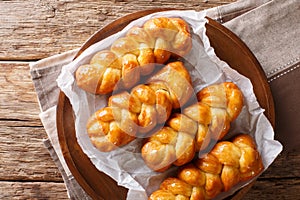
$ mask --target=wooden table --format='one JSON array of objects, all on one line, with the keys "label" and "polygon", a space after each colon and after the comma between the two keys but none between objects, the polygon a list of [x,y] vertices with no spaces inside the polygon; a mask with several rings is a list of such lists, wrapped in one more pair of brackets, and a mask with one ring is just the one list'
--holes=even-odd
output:
[{"label": "wooden table", "polygon": [[[29,71],[29,63],[49,56],[79,47],[93,33],[104,25],[118,18],[135,11],[160,7],[182,8],[200,10],[229,3],[236,0],[182,1],[170,2],[166,0],[144,1],[119,0],[111,1],[102,1],[90,0],[86,2],[75,0],[69,1],[63,0],[59,1],[51,0],[31,0],[25,1],[14,0],[10,1],[0,1],[0,82],[1,91],[0,98],[0,199],[68,199],[66,190],[63,181],[59,172],[44,146],[42,140],[47,137],[39,118],[39,107]],[[300,189],[300,149],[292,152],[283,152],[272,165],[256,182],[252,188],[246,195],[244,199],[300,199],[299,193]]]}]

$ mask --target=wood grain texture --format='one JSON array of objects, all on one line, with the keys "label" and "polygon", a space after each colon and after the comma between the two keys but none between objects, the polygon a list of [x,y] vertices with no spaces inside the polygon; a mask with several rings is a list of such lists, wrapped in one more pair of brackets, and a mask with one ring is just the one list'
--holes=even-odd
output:
[{"label": "wood grain texture", "polygon": [[248,193],[244,196],[243,200],[252,200],[256,199],[263,200],[271,199],[290,200],[299,200],[300,198],[299,187],[300,189],[300,180],[299,178],[297,179],[284,179],[279,181],[270,179],[268,180],[260,180],[256,182]]},{"label": "wood grain texture", "polygon": [[[43,139],[47,138],[47,136],[39,118],[39,108],[32,81],[30,75],[28,62],[0,62],[0,141],[0,180],[2,181],[1,185],[5,185],[6,181],[51,181],[62,182],[61,176],[55,164],[43,144]],[[0,194],[4,194],[9,195],[11,191],[2,189],[0,185]],[[37,186],[35,190],[39,190]],[[14,195],[9,196],[13,197]]]},{"label": "wood grain texture", "polygon": [[[47,182],[12,182],[6,181],[4,182],[0,182],[0,199],[4,200],[21,199],[54,199],[61,200],[68,199],[67,194],[65,187],[63,183]],[[300,188],[300,179],[289,179],[287,180],[282,180],[279,184],[273,180],[265,180],[257,181],[249,192],[245,195],[244,200],[263,199],[274,199],[274,195],[278,199],[284,200],[291,199],[300,199],[299,186]],[[262,193],[261,191],[265,191]]]},{"label": "wood grain texture", "polygon": [[47,137],[43,127],[33,126],[29,125],[25,122],[19,121],[0,121],[0,180],[21,181],[19,180],[26,181],[30,180],[33,181],[62,181],[61,176],[55,164],[50,157],[48,152],[44,146],[42,140]]},{"label": "wood grain texture", "polygon": [[[298,149],[293,151],[289,152],[284,151],[279,155],[268,169],[261,175],[260,179],[289,179],[298,178],[299,181],[300,179],[300,164],[299,166],[300,160],[300,149]],[[300,192],[300,187],[299,190]]]},{"label": "wood grain texture", "polygon": [[63,183],[47,182],[8,182],[10,181],[5,182],[1,181],[0,184],[0,198],[1,200],[5,200],[36,199],[42,199],[44,200],[49,199],[64,200],[68,199],[66,189]]},{"label": "wood grain texture", "polygon": [[84,1],[74,0],[62,0],[58,1],[52,0],[30,0],[26,1],[20,0],[13,0],[9,1],[0,1],[0,6],[1,10],[0,15],[0,38],[5,38],[5,40],[0,40],[0,60],[30,60],[39,59],[69,50],[80,47],[84,41],[100,28],[118,18],[130,13],[141,10],[157,8],[165,8],[188,9],[200,10],[236,1],[234,0],[219,0],[199,1],[187,0],[188,1],[149,0],[137,1],[129,0],[99,1],[95,0]]},{"label": "wood grain texture", "polygon": [[13,119],[16,120],[27,121],[32,125],[41,125],[38,114],[39,114],[39,108],[36,95],[34,89],[29,70],[29,63],[27,62],[12,63],[8,62],[0,62],[0,91],[1,89],[0,98],[0,118],[4,120],[9,120]]}]

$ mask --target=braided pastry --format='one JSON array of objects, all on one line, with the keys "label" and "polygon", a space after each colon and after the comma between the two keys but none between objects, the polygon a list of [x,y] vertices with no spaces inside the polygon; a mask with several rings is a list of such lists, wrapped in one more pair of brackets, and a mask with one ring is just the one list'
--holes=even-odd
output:
[{"label": "braided pastry", "polygon": [[180,166],[192,160],[196,152],[207,148],[210,142],[218,140],[224,137],[230,128],[230,123],[237,118],[243,106],[243,96],[240,90],[234,83],[228,82],[209,86],[202,90],[196,95],[199,102],[188,107],[183,110],[182,114],[177,113],[172,115],[168,121],[166,126],[149,137],[142,148],[142,156],[146,164],[152,169],[156,171],[164,171],[169,168],[172,164]]},{"label": "braided pastry", "polygon": [[256,176],[264,169],[260,155],[256,148],[256,145],[251,136],[244,134],[240,134],[233,139],[232,142],[226,141],[222,141],[216,144],[214,148],[205,157],[198,159],[193,163],[190,163],[183,167],[179,170],[177,178],[168,178],[163,181],[160,186],[160,189],[152,193],[148,200],[174,200],[178,199],[187,200],[198,200],[211,199],[215,197],[221,192],[225,192],[229,190],[238,183],[242,181],[246,181]]},{"label": "braided pastry", "polygon": [[154,69],[155,63],[162,64],[166,63],[172,55],[177,57],[186,55],[190,50],[192,46],[191,37],[188,24],[180,18],[169,18],[162,17],[158,18],[154,18],[146,21],[143,27],[133,27],[127,32],[126,36],[118,39],[111,45],[110,50],[104,50],[97,53],[93,56],[89,64],[82,65],[77,70],[75,75],[77,84],[79,87],[91,93],[100,94],[106,94],[112,92],[116,86],[120,88],[131,88],[140,80],[140,76],[150,74]]},{"label": "braided pastry", "polygon": [[97,111],[89,118],[87,125],[87,131],[92,142],[99,150],[105,152],[110,151],[120,146],[127,144],[137,137],[146,137],[146,134],[159,124],[163,123],[169,118],[172,108],[179,108],[187,102],[193,93],[193,88],[191,84],[191,80],[188,72],[185,68],[182,62],[177,61],[168,64],[163,68],[159,72],[149,79],[148,83],[139,85],[133,88],[130,93],[124,92],[111,96],[108,102],[108,106]]}]

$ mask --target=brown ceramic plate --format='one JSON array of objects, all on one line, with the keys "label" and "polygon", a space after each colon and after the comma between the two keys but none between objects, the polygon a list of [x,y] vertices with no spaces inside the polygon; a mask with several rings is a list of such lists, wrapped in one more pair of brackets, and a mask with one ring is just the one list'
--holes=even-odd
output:
[{"label": "brown ceramic plate", "polygon": [[[63,155],[70,170],[77,181],[86,192],[94,199],[117,199],[119,200],[126,199],[127,189],[116,185],[115,181],[105,174],[97,170],[90,160],[82,150],[77,141],[74,125],[74,121],[73,110],[67,97],[61,91],[59,98],[57,112],[57,124],[59,140]],[[273,126],[275,121],[274,107],[272,95],[264,73],[260,65],[254,56],[248,48],[237,36],[220,24],[210,19],[206,26],[207,30],[207,34],[213,47],[218,57],[226,62],[233,68],[250,79],[253,85],[256,96],[262,108],[265,108],[265,114]],[[139,12],[128,15],[117,20],[106,26],[94,34],[82,47],[77,55],[80,55],[87,47],[123,29],[127,24],[136,19],[155,12],[163,11],[160,9]],[[230,199],[239,199],[251,188],[251,184],[231,196]]]}]

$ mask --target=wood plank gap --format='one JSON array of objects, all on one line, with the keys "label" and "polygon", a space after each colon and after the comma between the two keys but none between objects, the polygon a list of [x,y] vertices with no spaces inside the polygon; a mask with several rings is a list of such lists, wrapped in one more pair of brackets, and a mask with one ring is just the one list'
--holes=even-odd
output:
[{"label": "wood plank gap", "polygon": [[257,181],[269,181],[273,182],[272,181],[276,182],[280,182],[280,180],[284,180],[286,181],[290,180],[295,181],[300,181],[300,177],[276,177],[268,178],[262,177],[258,177]]},{"label": "wood plank gap", "polygon": [[0,187],[0,199],[3,200],[10,200],[31,199],[41,200],[52,199],[67,200],[69,199],[67,193],[66,188],[64,183],[41,182],[25,182],[27,183],[19,182],[12,182],[6,181],[8,182],[1,182]]},{"label": "wood plank gap", "polygon": [[43,179],[37,180],[24,180],[20,179],[22,180],[8,179],[0,179],[0,185],[3,182],[9,182],[24,183],[64,183],[64,181],[62,180],[41,180]]},{"label": "wood plank gap", "polygon": [[0,64],[27,64],[38,61],[39,60],[0,60]]},{"label": "wood plank gap", "polygon": [[0,124],[9,123],[5,125],[7,126],[5,127],[13,127],[30,128],[43,128],[43,126],[40,122],[40,124],[32,123],[31,124],[32,120],[21,119],[9,118],[0,118]]},{"label": "wood plank gap", "polygon": [[6,122],[11,121],[24,122],[28,122],[33,120],[20,119],[12,118],[0,118],[0,121],[5,121]]}]

